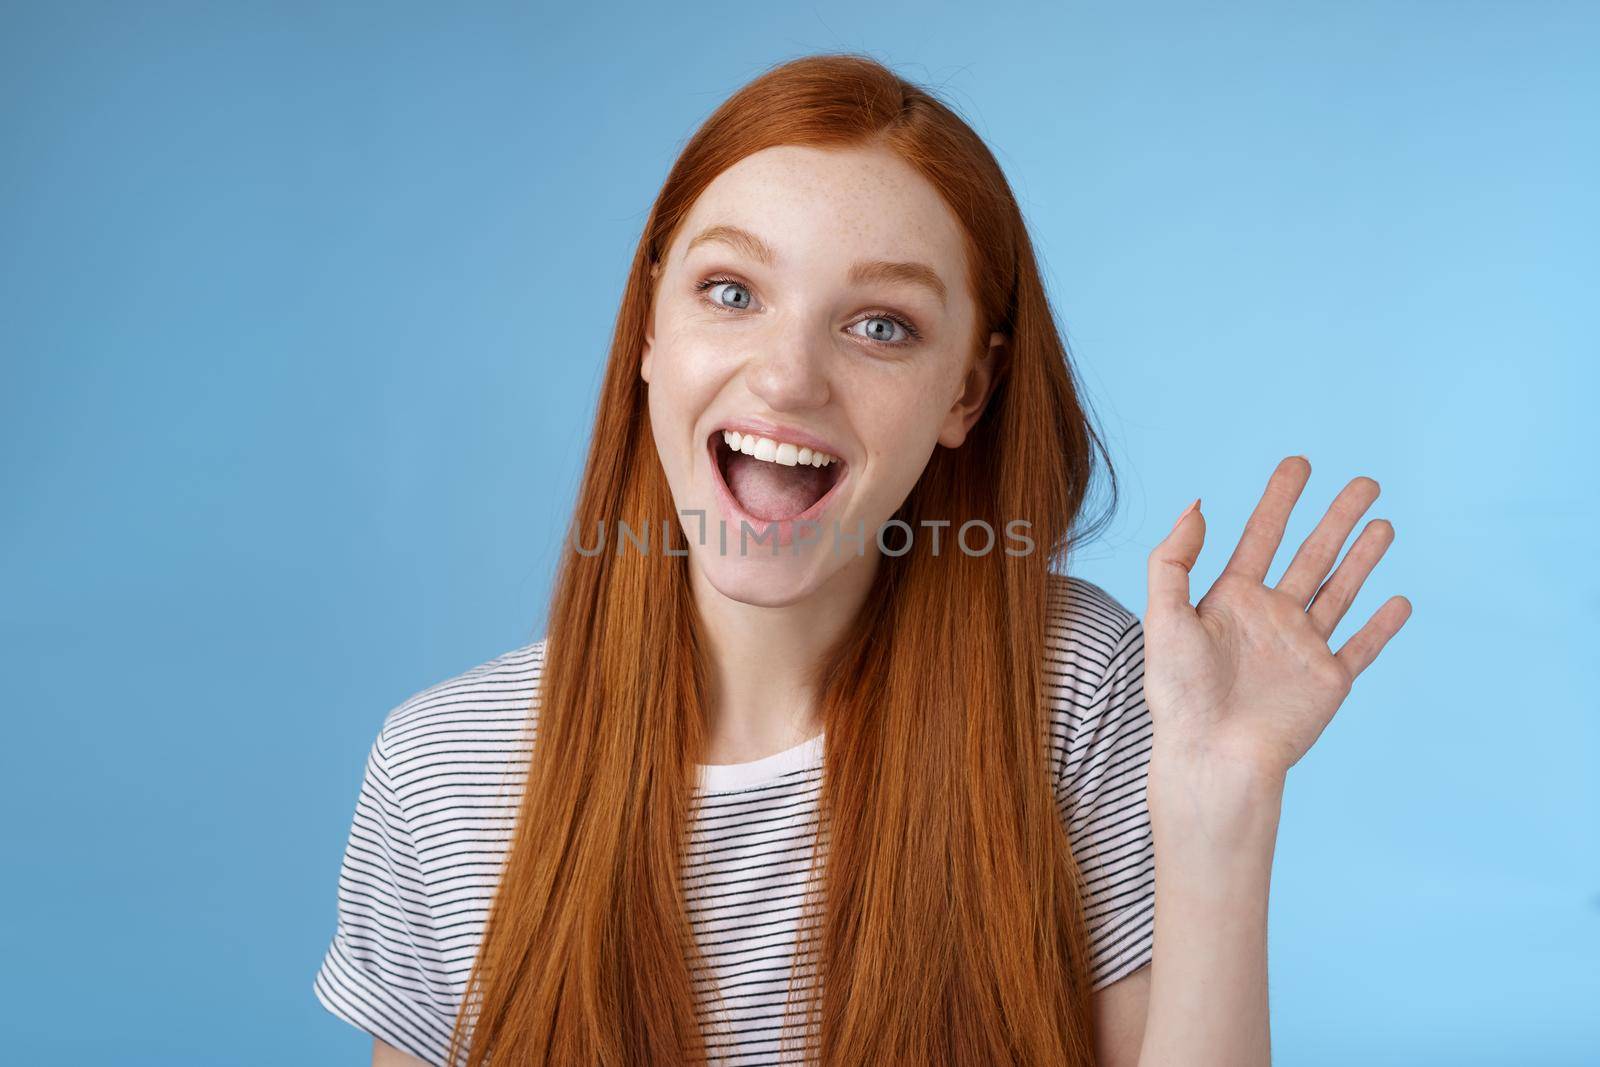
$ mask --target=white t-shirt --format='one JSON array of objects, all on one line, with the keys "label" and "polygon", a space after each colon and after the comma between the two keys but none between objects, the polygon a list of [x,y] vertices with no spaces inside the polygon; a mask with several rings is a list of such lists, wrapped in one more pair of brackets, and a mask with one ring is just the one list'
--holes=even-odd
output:
[{"label": "white t-shirt", "polygon": [[[528,757],[529,716],[542,666],[543,640],[515,649],[412,696],[388,714],[369,756],[339,877],[336,931],[314,981],[315,993],[328,1010],[379,1039],[428,1063],[442,1065],[513,827]],[[1102,588],[1078,577],[1051,576],[1046,668],[1058,803],[1086,884],[1094,986],[1099,989],[1151,961],[1155,866],[1145,791],[1152,727],[1143,696],[1142,622]],[[720,992],[726,1015],[709,1010],[716,998],[702,997],[701,1019],[712,1064],[777,1064],[784,1005],[816,827],[824,744],[820,736],[752,763],[701,766],[700,798],[683,873],[692,925],[709,970],[698,977]]]}]

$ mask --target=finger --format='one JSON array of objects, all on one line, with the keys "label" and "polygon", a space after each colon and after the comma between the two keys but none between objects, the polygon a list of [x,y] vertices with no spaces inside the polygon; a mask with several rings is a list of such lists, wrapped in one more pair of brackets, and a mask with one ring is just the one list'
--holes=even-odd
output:
[{"label": "finger", "polygon": [[1360,588],[1394,539],[1394,528],[1387,519],[1375,519],[1364,528],[1330,579],[1317,591],[1308,611],[1313,626],[1325,639],[1329,638],[1353,602]]},{"label": "finger", "polygon": [[1403,596],[1396,595],[1384,603],[1360,630],[1344,643],[1335,658],[1342,663],[1353,680],[1370,665],[1388,642],[1410,616],[1412,609],[1410,601]]},{"label": "finger", "polygon": [[1359,476],[1346,485],[1312,533],[1300,547],[1290,564],[1274,587],[1291,596],[1303,608],[1309,603],[1328,574],[1351,531],[1379,494],[1380,488],[1374,478]]},{"label": "finger", "polygon": [[1151,552],[1148,562],[1148,612],[1179,610],[1190,606],[1189,576],[1203,545],[1205,530],[1205,520],[1199,509],[1200,500],[1196,499],[1179,517],[1171,531]]},{"label": "finger", "polygon": [[1247,521],[1243,535],[1224,569],[1224,573],[1239,574],[1257,582],[1263,582],[1284,532],[1287,520],[1310,475],[1310,463],[1304,456],[1291,456],[1281,461],[1270,478],[1264,494]]}]

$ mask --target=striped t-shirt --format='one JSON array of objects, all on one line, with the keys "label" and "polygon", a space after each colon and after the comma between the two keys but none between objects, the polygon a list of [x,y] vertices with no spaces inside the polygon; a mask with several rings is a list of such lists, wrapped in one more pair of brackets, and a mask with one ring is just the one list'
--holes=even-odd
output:
[{"label": "striped t-shirt", "polygon": [[[447,1049],[517,814],[544,645],[541,640],[507,652],[412,696],[389,712],[370,752],[339,877],[336,931],[314,981],[315,993],[328,1010],[383,1041],[430,1064],[446,1065]],[[817,824],[823,745],[821,736],[752,763],[703,766],[683,878],[694,936],[706,959],[700,1015],[711,1063],[747,1065],[783,1063],[795,1035],[784,1029],[784,1007]],[[1046,666],[1056,795],[1085,883],[1094,988],[1101,988],[1150,962],[1153,939],[1154,885],[1153,845],[1144,795],[1152,726],[1143,697],[1142,622],[1100,586],[1080,578],[1051,575]]]}]

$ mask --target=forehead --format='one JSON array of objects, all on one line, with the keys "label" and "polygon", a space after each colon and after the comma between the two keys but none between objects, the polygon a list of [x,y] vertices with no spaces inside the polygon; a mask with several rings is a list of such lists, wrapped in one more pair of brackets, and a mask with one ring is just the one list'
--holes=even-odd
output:
[{"label": "forehead", "polygon": [[708,225],[731,225],[752,231],[774,248],[781,260],[849,262],[859,258],[923,261],[936,269],[951,290],[964,290],[966,255],[964,229],[933,185],[888,148],[879,146],[826,149],[783,144],[751,154],[719,174],[698,197],[674,241],[680,257],[690,240]]}]

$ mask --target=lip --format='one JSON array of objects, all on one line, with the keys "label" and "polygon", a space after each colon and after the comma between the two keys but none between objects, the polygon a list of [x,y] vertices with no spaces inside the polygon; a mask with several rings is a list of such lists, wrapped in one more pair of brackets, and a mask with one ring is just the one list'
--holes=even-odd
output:
[{"label": "lip", "polygon": [[[842,469],[836,481],[822,496],[803,512],[791,518],[779,520],[757,518],[742,508],[725,482],[718,460],[717,450],[722,429],[731,429],[766,436],[777,436],[761,428],[764,424],[757,421],[740,420],[720,426],[706,439],[706,453],[717,498],[724,520],[731,522],[734,528],[730,533],[736,538],[743,534],[743,524],[748,523],[755,537],[763,539],[756,547],[757,551],[772,544],[768,539],[770,526],[778,526],[776,546],[786,548],[792,545],[796,523],[817,521],[818,517],[829,508],[841,489],[851,478],[850,466],[840,458]],[[803,435],[808,446],[838,456],[823,444],[812,445],[810,435]],[[778,439],[797,444],[802,443],[792,437]],[[726,547],[720,538],[718,544]]]},{"label": "lip", "polygon": [[734,430],[744,434],[752,434],[826,453],[842,461],[844,457],[839,449],[822,437],[799,428],[771,422],[760,418],[739,416],[733,417],[716,425],[715,432]]}]

